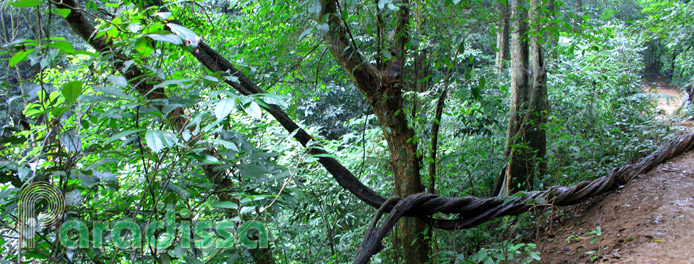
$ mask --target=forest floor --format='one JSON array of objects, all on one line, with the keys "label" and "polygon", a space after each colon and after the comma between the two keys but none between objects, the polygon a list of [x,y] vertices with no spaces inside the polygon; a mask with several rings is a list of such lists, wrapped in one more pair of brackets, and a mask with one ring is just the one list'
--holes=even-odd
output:
[{"label": "forest floor", "polygon": [[[542,263],[694,263],[694,150],[657,166],[645,175],[641,175],[622,188],[593,198],[581,204],[557,210],[540,228],[544,230],[537,241],[537,245],[542,254]],[[676,108],[681,93],[661,80],[647,81],[644,88],[663,95],[659,100],[658,108],[664,113],[671,114]],[[676,124],[691,127],[691,122]]]}]

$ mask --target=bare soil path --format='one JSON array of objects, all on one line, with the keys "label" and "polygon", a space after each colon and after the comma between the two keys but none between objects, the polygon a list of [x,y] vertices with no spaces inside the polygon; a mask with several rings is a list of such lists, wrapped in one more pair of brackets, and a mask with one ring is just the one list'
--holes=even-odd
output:
[{"label": "bare soil path", "polygon": [[653,93],[657,94],[658,102],[657,110],[661,110],[665,114],[672,114],[676,109],[681,99],[681,93],[675,88],[671,86],[666,82],[659,77],[657,77],[651,80],[644,81],[644,91]]},{"label": "bare soil path", "polygon": [[[582,204],[558,210],[557,217],[541,224],[542,234],[537,243],[538,247],[542,252],[542,263],[694,263],[694,150],[663,163],[645,175],[641,175],[621,189],[595,198]],[[679,100],[679,91],[657,82],[649,85],[658,93],[675,97]],[[676,108],[677,103],[661,98],[658,107],[669,114]]]}]

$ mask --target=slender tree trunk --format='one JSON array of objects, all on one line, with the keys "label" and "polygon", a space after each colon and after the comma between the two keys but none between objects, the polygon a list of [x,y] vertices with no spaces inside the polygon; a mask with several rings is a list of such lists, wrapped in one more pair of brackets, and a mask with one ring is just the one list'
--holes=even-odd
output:
[{"label": "slender tree trunk", "polygon": [[577,13],[574,15],[576,16],[574,20],[574,27],[575,31],[580,31],[580,24],[583,20],[584,11],[583,8],[583,1],[581,0],[577,0]]},{"label": "slender tree trunk", "polygon": [[448,82],[446,81],[445,87],[438,100],[436,109],[435,118],[432,125],[431,140],[430,160],[428,170],[429,178],[428,189],[429,193],[435,194],[436,171],[436,162],[438,146],[438,140],[440,125],[441,120],[443,111],[445,105],[445,101],[448,91]]},{"label": "slender tree trunk", "polygon": [[[553,47],[550,53],[545,55],[545,61],[553,61],[557,59],[558,55],[556,46],[557,47],[559,40],[559,34],[551,34],[548,36],[549,40],[547,43],[547,47]],[[547,19],[550,21],[554,21],[557,16],[557,9],[556,5],[555,0],[549,0],[547,9],[548,9]],[[555,22],[551,22],[548,26],[555,27],[559,26]]]},{"label": "slender tree trunk", "polygon": [[540,19],[541,12],[538,0],[531,0],[529,5],[530,11],[524,9],[527,1],[513,1],[513,25],[511,57],[512,62],[511,75],[511,92],[510,115],[507,133],[507,141],[506,152],[508,156],[508,163],[505,172],[499,177],[504,177],[500,187],[502,195],[522,190],[529,190],[533,189],[534,175],[539,174],[544,174],[546,167],[544,160],[546,149],[545,127],[547,110],[547,93],[545,85],[545,73],[543,61],[542,49],[539,42],[539,36],[543,35],[535,33],[542,29]]},{"label": "slender tree trunk", "polygon": [[504,67],[504,62],[509,60],[510,56],[509,47],[510,23],[510,9],[508,5],[500,2],[499,5],[499,18],[497,28],[497,44],[496,63],[495,65],[497,73],[499,74],[503,73]]}]

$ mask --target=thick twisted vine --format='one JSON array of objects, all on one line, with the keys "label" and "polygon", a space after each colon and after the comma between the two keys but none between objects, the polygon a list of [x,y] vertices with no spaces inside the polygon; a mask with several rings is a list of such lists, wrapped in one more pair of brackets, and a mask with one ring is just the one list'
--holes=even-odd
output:
[{"label": "thick twisted vine", "polygon": [[[457,198],[445,197],[422,193],[411,195],[405,198],[391,198],[382,206],[372,222],[372,226],[367,230],[354,263],[368,263],[369,258],[380,250],[382,240],[402,216],[417,216],[427,220],[429,224],[438,228],[447,229],[461,229],[470,228],[500,216],[514,215],[526,212],[534,206],[551,205],[563,206],[577,203],[598,194],[609,191],[627,183],[637,176],[645,173],[666,160],[677,156],[694,148],[694,132],[673,139],[636,163],[614,169],[607,175],[592,181],[584,181],[570,187],[556,186],[544,191],[524,192],[520,195],[490,198],[464,197]],[[458,214],[459,218],[452,220],[441,220],[430,217],[435,213]],[[380,218],[383,211],[391,212],[389,216],[380,227],[376,227],[374,223]]]}]

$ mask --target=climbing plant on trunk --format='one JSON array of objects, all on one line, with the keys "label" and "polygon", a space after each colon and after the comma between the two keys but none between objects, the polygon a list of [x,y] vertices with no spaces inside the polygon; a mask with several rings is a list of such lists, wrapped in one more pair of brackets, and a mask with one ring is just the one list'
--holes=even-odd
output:
[{"label": "climbing plant on trunk", "polygon": [[505,172],[501,174],[496,187],[502,194],[506,194],[522,190],[529,190],[533,188],[534,176],[544,174],[546,167],[544,159],[546,152],[546,134],[544,126],[547,118],[548,102],[542,44],[542,7],[539,0],[531,0],[529,1],[513,1],[512,16],[513,22],[511,56],[512,63],[511,72],[511,84],[510,115],[508,124],[506,153],[509,157]]},{"label": "climbing plant on trunk", "polygon": [[[391,168],[395,184],[396,195],[403,197],[425,191],[420,176],[421,157],[418,156],[414,130],[410,126],[403,108],[403,65],[405,64],[406,46],[409,40],[407,31],[409,27],[410,19],[409,1],[405,0],[401,1],[397,13],[396,25],[391,34],[392,38],[388,52],[392,56],[385,61],[373,65],[366,60],[349,37],[349,30],[343,23],[341,12],[338,8],[338,2],[333,0],[321,0],[322,9],[317,17],[318,23],[327,23],[329,30],[324,34],[330,51],[337,62],[364,96],[376,115],[382,128],[389,148]],[[403,248],[404,263],[423,263],[427,261],[429,248],[427,240],[423,234],[426,227],[424,222],[415,218],[405,218],[400,223],[399,230],[400,234],[399,243]],[[379,38],[384,39],[388,37],[382,30]],[[384,25],[378,25],[380,29]]]}]

